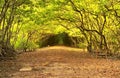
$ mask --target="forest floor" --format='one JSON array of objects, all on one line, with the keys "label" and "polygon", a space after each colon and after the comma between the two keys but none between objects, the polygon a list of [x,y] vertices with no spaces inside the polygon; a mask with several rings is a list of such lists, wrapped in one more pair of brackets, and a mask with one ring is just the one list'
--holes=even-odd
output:
[{"label": "forest floor", "polygon": [[18,56],[16,60],[1,61],[0,64],[0,78],[120,78],[120,60],[114,59],[113,59],[95,58],[87,53],[87,52],[80,49],[73,48],[61,46],[53,46],[55,47],[50,47],[44,48],[37,50],[34,52],[29,52],[23,53],[19,55]]}]

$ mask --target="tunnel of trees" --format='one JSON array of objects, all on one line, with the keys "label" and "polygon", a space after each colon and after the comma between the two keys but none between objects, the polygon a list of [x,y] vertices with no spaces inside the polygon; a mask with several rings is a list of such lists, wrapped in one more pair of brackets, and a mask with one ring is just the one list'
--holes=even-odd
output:
[{"label": "tunnel of trees", "polygon": [[[116,54],[120,53],[120,5],[120,1],[118,0],[0,0],[0,57],[8,57],[15,56],[16,54],[16,50],[27,49],[32,49],[39,48],[41,43],[41,39],[45,38],[46,34],[59,34],[57,35],[53,35],[46,38],[48,39],[43,40],[43,45],[41,46],[51,45],[62,44],[66,45],[71,46],[82,48],[87,48],[90,53],[96,50],[98,50],[111,53]],[[66,32],[67,34],[65,38],[63,38],[63,32]],[[75,38],[77,37],[77,41],[76,39],[70,39],[74,37]],[[54,40],[53,42],[54,37],[58,37]]]},{"label": "tunnel of trees", "polygon": [[[42,47],[53,46],[57,45],[60,46],[64,46],[77,47],[76,43],[73,42],[78,42],[77,39],[79,38],[75,37],[70,37],[67,33],[63,32],[62,33],[56,34],[51,34],[46,36],[40,40],[41,42],[40,46]],[[39,41],[39,43],[40,43],[40,42]]]}]

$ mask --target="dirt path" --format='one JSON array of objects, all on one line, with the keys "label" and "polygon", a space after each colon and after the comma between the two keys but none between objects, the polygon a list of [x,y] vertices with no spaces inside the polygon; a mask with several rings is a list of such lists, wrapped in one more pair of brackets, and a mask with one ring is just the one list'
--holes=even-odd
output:
[{"label": "dirt path", "polygon": [[5,62],[1,62],[0,67],[0,78],[120,78],[120,61],[118,60],[107,59],[103,59],[99,58],[99,59],[91,57],[87,52],[84,52],[80,49],[71,48],[67,47],[60,47],[54,46],[56,47],[51,47],[40,49],[35,52],[30,52],[24,53],[19,55],[17,60],[14,60]]}]

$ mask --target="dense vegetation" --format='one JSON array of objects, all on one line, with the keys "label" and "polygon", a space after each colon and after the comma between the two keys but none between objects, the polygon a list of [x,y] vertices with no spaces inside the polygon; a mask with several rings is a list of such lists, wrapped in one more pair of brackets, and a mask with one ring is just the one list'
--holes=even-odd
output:
[{"label": "dense vegetation", "polygon": [[[74,46],[77,47],[83,48],[87,48],[89,52],[92,52],[96,50],[102,51],[108,53],[115,53],[115,54],[119,53],[120,49],[120,1],[118,0],[0,0],[0,56],[3,57],[10,56],[14,56],[15,54],[15,50],[25,50],[29,49],[31,50],[40,47],[41,47],[42,40],[47,38],[51,34],[59,34],[65,32],[69,35],[69,37],[73,38]],[[58,36],[59,40],[62,40],[60,36]],[[73,36],[74,37],[76,38],[74,40]]]}]

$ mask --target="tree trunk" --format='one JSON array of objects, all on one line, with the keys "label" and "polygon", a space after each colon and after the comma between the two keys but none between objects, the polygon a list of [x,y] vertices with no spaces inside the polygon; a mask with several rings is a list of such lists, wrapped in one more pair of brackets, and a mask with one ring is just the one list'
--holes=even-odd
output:
[{"label": "tree trunk", "polygon": [[16,4],[16,0],[11,0],[13,1],[9,0],[4,0],[3,6],[1,11],[0,18],[0,26],[2,27],[0,27],[2,34],[0,36],[0,57],[4,58],[8,57],[12,57],[16,55],[15,52],[14,48],[12,47],[10,42],[12,34],[11,27],[12,29],[12,24],[14,20],[15,11],[16,7],[15,2]]}]

